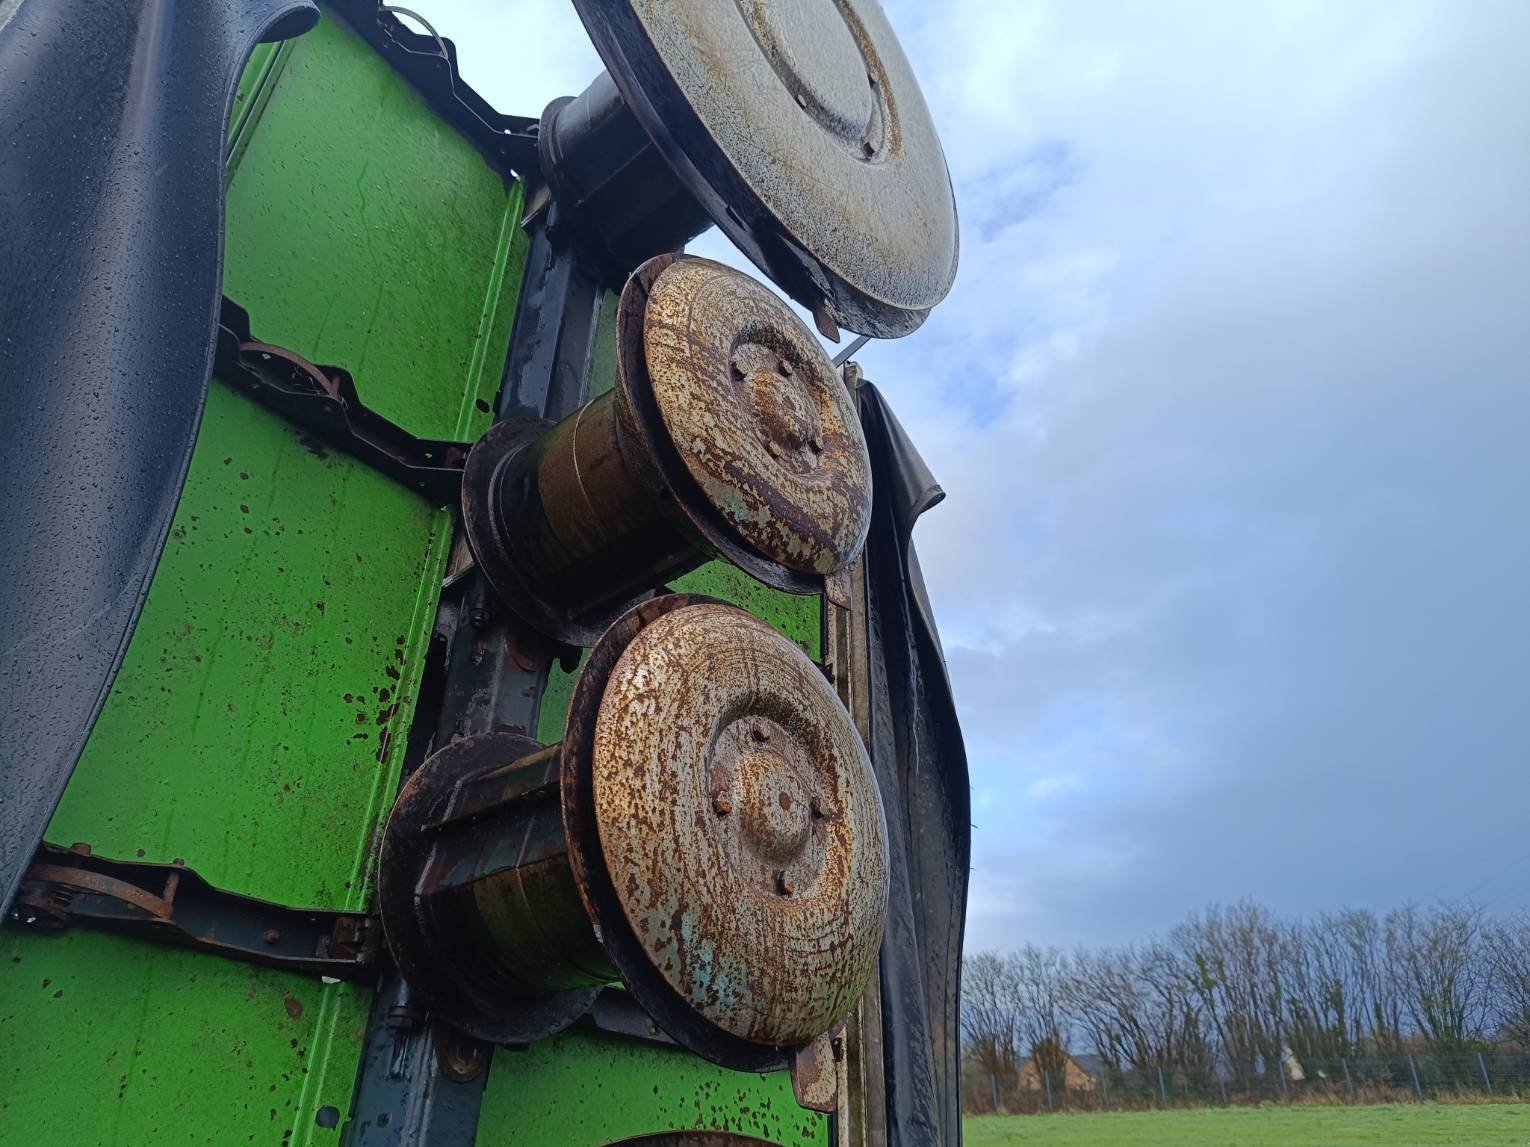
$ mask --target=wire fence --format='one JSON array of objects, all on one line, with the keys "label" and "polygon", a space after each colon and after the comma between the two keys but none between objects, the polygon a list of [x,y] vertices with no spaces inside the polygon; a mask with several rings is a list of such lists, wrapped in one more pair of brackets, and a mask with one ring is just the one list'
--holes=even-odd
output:
[{"label": "wire fence", "polygon": [[1046,1071],[1025,1063],[1016,1071],[988,1072],[969,1062],[963,1074],[963,1106],[967,1113],[1036,1113],[1250,1105],[1270,1103],[1345,1104],[1517,1101],[1530,1099],[1530,1053],[1486,1051],[1293,1061],[1252,1071],[1171,1067],[1120,1070],[1108,1067],[1093,1070],[1071,1061],[1063,1072]]}]

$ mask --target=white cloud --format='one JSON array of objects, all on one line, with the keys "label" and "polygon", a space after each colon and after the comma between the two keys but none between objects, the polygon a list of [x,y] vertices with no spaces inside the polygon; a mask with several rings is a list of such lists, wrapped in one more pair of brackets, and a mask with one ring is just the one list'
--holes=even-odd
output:
[{"label": "white cloud", "polygon": [[1077,789],[1083,784],[1083,777],[1076,773],[1059,773],[1045,775],[1030,782],[1025,788],[1025,794],[1030,800],[1038,801]]}]

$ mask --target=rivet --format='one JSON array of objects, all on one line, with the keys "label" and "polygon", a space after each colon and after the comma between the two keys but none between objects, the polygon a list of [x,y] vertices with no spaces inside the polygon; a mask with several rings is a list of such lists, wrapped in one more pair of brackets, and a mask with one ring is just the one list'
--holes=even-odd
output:
[{"label": "rivet", "polygon": [[779,870],[774,873],[775,887],[779,895],[788,896],[795,892],[795,887],[794,883],[787,879],[785,872]]},{"label": "rivet", "polygon": [[755,721],[751,729],[751,735],[756,742],[768,742],[772,735],[769,727],[764,721]]},{"label": "rivet", "polygon": [[263,941],[269,945],[273,945],[279,942],[281,935],[277,930],[271,929],[265,931],[262,936]]},{"label": "rivet", "polygon": [[713,794],[712,801],[712,806],[715,813],[720,816],[725,816],[731,813],[732,809],[731,802],[720,792]]},{"label": "rivet", "polygon": [[778,442],[772,440],[767,443],[767,449],[771,456],[775,458],[780,458],[784,450]]}]

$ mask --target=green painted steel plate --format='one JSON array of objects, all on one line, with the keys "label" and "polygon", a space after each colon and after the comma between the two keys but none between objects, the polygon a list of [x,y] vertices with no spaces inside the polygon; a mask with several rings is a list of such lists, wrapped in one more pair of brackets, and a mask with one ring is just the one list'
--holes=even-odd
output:
[{"label": "green painted steel plate", "polygon": [[[183,861],[217,885],[294,905],[353,908],[364,905],[375,832],[392,801],[450,538],[452,516],[215,383],[171,533],[119,676],[46,836],[56,843],[88,842],[102,856]],[[422,437],[471,437],[486,425],[508,342],[526,242],[517,225],[522,197],[352,32],[327,18],[295,43],[258,51],[240,88],[232,132],[224,292],[250,311],[255,336],[352,371],[363,401]],[[0,1143],[334,1143],[354,1086],[370,992],[84,931],[51,937],[7,930],[0,948]]]},{"label": "green painted steel plate", "polygon": [[735,1072],[717,1067],[677,1049],[652,1043],[601,1036],[580,1031],[535,1044],[525,1051],[500,1051],[495,1055],[485,1095],[477,1147],[594,1147],[639,1134],[682,1129],[726,1130],[788,1145],[827,1144],[827,1118],[797,1106],[785,1072],[763,1075]]}]

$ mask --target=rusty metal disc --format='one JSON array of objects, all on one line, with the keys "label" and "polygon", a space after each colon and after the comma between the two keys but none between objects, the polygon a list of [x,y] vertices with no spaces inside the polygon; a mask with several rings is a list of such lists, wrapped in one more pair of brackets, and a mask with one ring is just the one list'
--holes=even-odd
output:
[{"label": "rusty metal disc", "polygon": [[[647,293],[641,316],[642,370],[669,439],[687,474],[725,527],[758,556],[798,573],[825,576],[853,561],[865,541],[871,516],[871,478],[868,452],[852,399],[820,344],[777,295],[745,274],[706,259],[662,257],[651,262],[658,275],[637,272],[627,291]],[[638,338],[637,330],[622,329],[623,338]],[[622,356],[627,370],[635,356]]]},{"label": "rusty metal disc", "polygon": [[941,146],[913,72],[881,8],[874,0],[770,0],[720,4],[712,0],[575,0],[575,6],[627,104],[691,192],[734,243],[795,299],[856,332],[887,338],[913,331],[950,288],[957,265],[958,239],[953,193]]},{"label": "rusty metal disc", "polygon": [[864,987],[876,959],[887,901],[887,832],[870,763],[849,717],[815,665],[785,637],[744,610],[714,601],[677,608],[651,621],[632,637],[605,679],[589,753],[592,812],[606,871],[624,919],[647,961],[672,993],[709,1024],[747,1043],[777,1047],[801,1044],[824,1033],[847,1012]]}]

